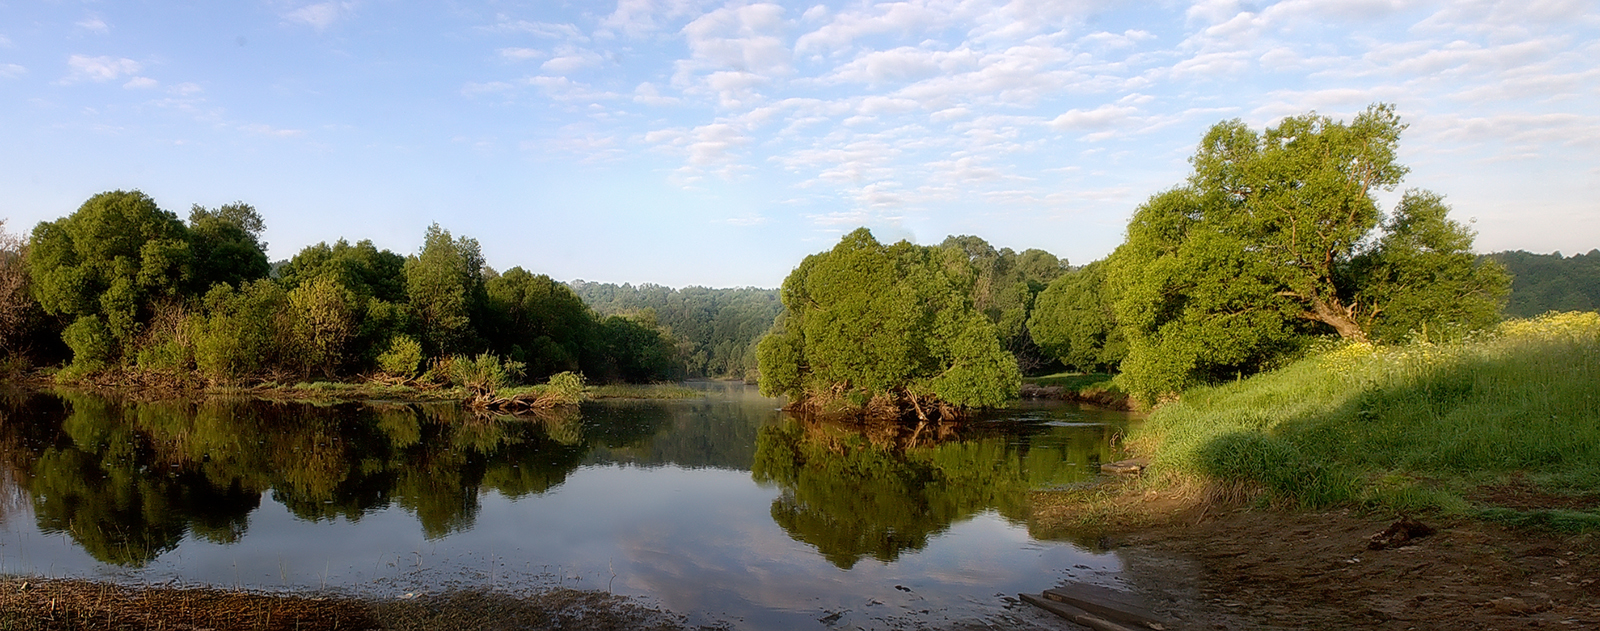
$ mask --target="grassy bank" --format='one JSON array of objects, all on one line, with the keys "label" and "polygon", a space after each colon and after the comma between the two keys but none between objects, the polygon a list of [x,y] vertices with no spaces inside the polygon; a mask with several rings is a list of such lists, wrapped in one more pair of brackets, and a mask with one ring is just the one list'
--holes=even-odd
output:
[{"label": "grassy bank", "polygon": [[1230,384],[1186,391],[1180,400],[1160,407],[1130,439],[1135,449],[1153,456],[1147,488],[1199,487],[1230,490],[1234,496],[1257,497],[1276,506],[1312,508],[1351,504],[1401,512],[1440,511],[1568,530],[1600,529],[1600,390],[1600,313],[1568,313],[1511,321],[1463,342],[1382,347],[1349,344],[1327,349],[1280,370]]},{"label": "grassy bank", "polygon": [[1047,399],[1058,399],[1091,403],[1115,409],[1133,409],[1127,393],[1117,386],[1112,375],[1104,373],[1088,373],[1064,372],[1050,375],[1024,378],[1020,394],[1024,398]]}]

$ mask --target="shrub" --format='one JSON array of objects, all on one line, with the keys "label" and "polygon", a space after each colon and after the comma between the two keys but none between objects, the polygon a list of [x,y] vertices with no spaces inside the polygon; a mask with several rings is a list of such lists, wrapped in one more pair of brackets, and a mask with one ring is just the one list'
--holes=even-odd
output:
[{"label": "shrub", "polygon": [[523,375],[524,363],[498,357],[491,353],[486,352],[475,357],[461,356],[454,356],[449,363],[449,379],[452,385],[463,387],[479,395],[489,395],[519,379]]},{"label": "shrub", "polygon": [[417,370],[423,359],[423,353],[420,343],[407,335],[395,335],[390,341],[387,350],[378,357],[378,364],[380,369],[384,374],[394,377],[409,379],[416,376]]}]

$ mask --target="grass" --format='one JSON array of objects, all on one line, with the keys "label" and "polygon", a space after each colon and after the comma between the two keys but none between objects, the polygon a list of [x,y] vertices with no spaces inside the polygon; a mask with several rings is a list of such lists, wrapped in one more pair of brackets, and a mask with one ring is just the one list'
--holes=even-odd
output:
[{"label": "grass", "polygon": [[1043,386],[1059,386],[1064,389],[1081,392],[1106,390],[1112,388],[1112,375],[1104,373],[1061,372],[1055,374],[1024,378],[1023,382]]},{"label": "grass", "polygon": [[1151,484],[1251,484],[1273,505],[1310,508],[1350,504],[1403,512],[1434,511],[1469,513],[1507,523],[1545,525],[1564,530],[1600,529],[1600,407],[1600,313],[1567,313],[1510,321],[1462,342],[1443,344],[1417,343],[1395,347],[1344,344],[1324,350],[1285,368],[1238,382],[1186,391],[1178,401],[1159,407],[1130,439],[1135,448],[1153,455]]},{"label": "grass", "polygon": [[592,399],[696,399],[706,396],[705,392],[677,385],[663,384],[613,384],[587,388],[586,394]]}]

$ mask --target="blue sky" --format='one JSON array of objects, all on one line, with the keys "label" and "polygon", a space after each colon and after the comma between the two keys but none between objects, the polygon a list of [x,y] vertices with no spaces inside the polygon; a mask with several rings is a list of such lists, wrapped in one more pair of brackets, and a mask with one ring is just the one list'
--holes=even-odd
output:
[{"label": "blue sky", "polygon": [[774,287],[805,255],[831,247],[839,235],[864,224],[883,239],[937,243],[950,234],[977,234],[998,247],[1044,248],[1079,265],[1103,257],[1121,241],[1126,220],[1148,196],[1182,182],[1195,144],[1211,124],[1236,117],[1258,128],[1308,110],[1346,119],[1375,101],[1393,102],[1410,127],[1402,138],[1402,160],[1412,168],[1405,185],[1444,193],[1458,219],[1473,221],[1479,250],[1584,251],[1600,246],[1600,5],[1591,1],[1292,0],[1275,3],[998,0],[796,3],[648,0],[583,3],[342,1],[106,2],[0,0],[0,213],[14,233],[69,213],[97,191],[139,188],[182,217],[192,204],[253,203],[263,215],[274,260],[321,240],[366,238],[401,253],[415,252],[430,222],[480,241],[491,266],[519,266],[563,280]]}]

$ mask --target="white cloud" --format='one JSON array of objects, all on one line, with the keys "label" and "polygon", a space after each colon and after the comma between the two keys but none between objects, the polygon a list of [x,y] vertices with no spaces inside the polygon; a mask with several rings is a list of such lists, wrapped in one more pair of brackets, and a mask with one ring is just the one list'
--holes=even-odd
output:
[{"label": "white cloud", "polygon": [[238,126],[238,130],[254,134],[281,138],[296,137],[303,136],[305,132],[297,129],[283,129],[277,128],[264,124],[247,124]]},{"label": "white cloud", "polygon": [[863,9],[836,13],[831,21],[815,30],[799,37],[795,45],[796,52],[803,53],[831,54],[851,47],[857,39],[865,36],[887,33],[910,33],[930,30],[936,25],[947,22],[955,18],[947,7],[934,8],[928,0],[915,0],[906,2],[881,3]]},{"label": "white cloud", "polygon": [[496,24],[485,29],[493,32],[505,34],[518,33],[525,33],[552,39],[577,42],[586,42],[590,39],[581,32],[575,25],[568,23],[557,23],[520,20],[513,20],[504,15],[500,15]]},{"label": "white cloud", "polygon": [[584,68],[598,66],[605,61],[600,55],[592,50],[567,46],[563,46],[558,49],[553,57],[542,64],[540,68],[548,72],[559,74],[567,74]]},{"label": "white cloud", "polygon": [[974,68],[980,63],[980,55],[976,52],[965,48],[947,52],[925,50],[907,46],[884,51],[865,51],[849,62],[835,69],[827,79],[831,81],[844,81],[877,85],[888,83],[905,83],[943,74],[949,74]]},{"label": "white cloud", "polygon": [[502,48],[497,51],[500,57],[509,61],[524,61],[546,57],[549,54],[540,50],[529,48],[510,47],[506,48]]},{"label": "white cloud", "polygon": [[87,31],[102,34],[108,33],[110,29],[109,25],[98,16],[92,14],[82,20],[75,23],[76,26]]},{"label": "white cloud", "polygon": [[204,92],[203,88],[197,84],[189,82],[185,82],[172,86],[168,91],[174,94],[181,96],[191,96]]},{"label": "white cloud", "polygon": [[158,86],[159,82],[151,78],[140,76],[135,76],[122,86],[127,89],[150,89]]},{"label": "white cloud", "polygon": [[330,1],[303,6],[288,13],[283,16],[292,21],[306,24],[318,30],[323,30],[353,13],[356,6],[355,2]]},{"label": "white cloud", "polygon": [[660,93],[658,88],[650,82],[645,82],[638,85],[635,90],[633,100],[637,103],[652,106],[671,106],[681,104],[681,99],[664,96]]},{"label": "white cloud", "polygon": [[139,62],[130,59],[105,56],[92,57],[84,55],[71,55],[68,59],[70,74],[62,80],[62,83],[75,83],[83,81],[105,82],[114,80],[126,75],[132,75],[140,71],[143,67]]},{"label": "white cloud", "polygon": [[9,63],[0,64],[0,78],[17,78],[27,73],[27,69],[21,65]]},{"label": "white cloud", "polygon": [[1061,114],[1047,124],[1056,130],[1104,130],[1128,121],[1137,112],[1137,108],[1105,104],[1091,110],[1073,109]]},{"label": "white cloud", "polygon": [[783,7],[772,4],[756,4],[737,7],[722,8],[704,15],[685,26],[683,30],[693,58],[709,67],[723,68],[764,74],[788,70],[790,55],[780,36],[783,27]]}]

